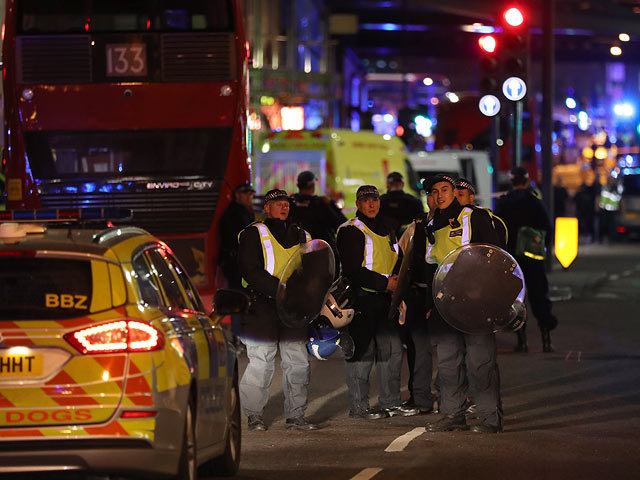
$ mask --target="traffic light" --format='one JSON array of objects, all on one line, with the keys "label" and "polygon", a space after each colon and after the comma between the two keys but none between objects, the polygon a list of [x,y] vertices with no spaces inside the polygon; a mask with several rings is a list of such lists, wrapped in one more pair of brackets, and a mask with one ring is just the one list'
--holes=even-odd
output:
[{"label": "traffic light", "polygon": [[497,35],[482,35],[478,41],[482,56],[480,63],[480,77],[479,88],[481,96],[488,95],[497,95],[501,84],[501,67],[498,58],[501,47],[497,39]]},{"label": "traffic light", "polygon": [[503,81],[511,77],[516,77],[527,83],[527,76],[529,60],[529,28],[523,10],[517,6],[509,5],[503,11],[501,17],[501,24],[503,32],[501,37],[502,41],[500,52],[503,74]]}]

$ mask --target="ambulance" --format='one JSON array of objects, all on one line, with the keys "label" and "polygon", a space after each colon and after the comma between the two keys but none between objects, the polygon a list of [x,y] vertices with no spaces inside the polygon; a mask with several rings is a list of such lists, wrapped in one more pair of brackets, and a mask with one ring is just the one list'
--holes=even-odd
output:
[{"label": "ambulance", "polygon": [[306,169],[312,171],[318,179],[316,194],[329,196],[343,208],[343,212],[347,217],[355,215],[356,191],[360,185],[367,184],[376,185],[382,195],[386,190],[386,177],[390,172],[398,171],[407,177],[407,152],[402,141],[396,136],[380,135],[370,131],[353,132],[347,129],[320,129],[312,131],[287,131],[271,133],[261,142],[255,160],[253,172],[255,188],[261,195],[273,188],[281,188],[290,193],[297,192],[296,182],[298,174]]}]

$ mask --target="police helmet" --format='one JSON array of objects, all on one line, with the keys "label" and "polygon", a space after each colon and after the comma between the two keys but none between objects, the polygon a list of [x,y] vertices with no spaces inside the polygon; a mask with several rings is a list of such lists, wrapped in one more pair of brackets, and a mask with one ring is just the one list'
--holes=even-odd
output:
[{"label": "police helmet", "polygon": [[336,329],[324,326],[313,326],[309,328],[309,339],[307,343],[307,349],[309,354],[320,360],[325,360],[337,350],[340,342],[340,332]]}]

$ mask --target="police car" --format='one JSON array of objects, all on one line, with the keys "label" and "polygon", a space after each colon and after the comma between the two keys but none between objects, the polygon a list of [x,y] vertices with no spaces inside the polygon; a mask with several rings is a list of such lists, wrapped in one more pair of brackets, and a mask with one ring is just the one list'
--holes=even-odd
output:
[{"label": "police car", "polygon": [[[168,246],[142,229],[130,227],[87,230],[72,225],[57,229],[36,222],[40,218],[96,217],[105,213],[88,211],[34,212],[0,212],[0,233],[0,473],[73,470],[196,479],[199,473],[210,475],[233,475],[240,462],[241,432],[236,353],[232,340],[221,326],[222,316],[246,309],[246,297],[239,293],[219,291],[215,297],[213,313],[208,314],[180,264]],[[35,223],[12,223],[30,217]]]}]

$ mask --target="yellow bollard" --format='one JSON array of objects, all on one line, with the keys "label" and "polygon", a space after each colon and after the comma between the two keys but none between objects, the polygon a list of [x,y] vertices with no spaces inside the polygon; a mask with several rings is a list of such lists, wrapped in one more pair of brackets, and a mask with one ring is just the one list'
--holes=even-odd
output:
[{"label": "yellow bollard", "polygon": [[564,268],[568,268],[577,257],[578,249],[578,219],[571,217],[557,217],[555,225],[555,255]]}]

